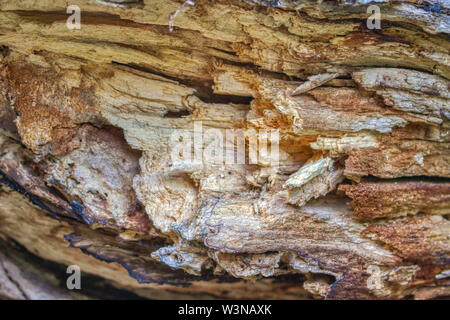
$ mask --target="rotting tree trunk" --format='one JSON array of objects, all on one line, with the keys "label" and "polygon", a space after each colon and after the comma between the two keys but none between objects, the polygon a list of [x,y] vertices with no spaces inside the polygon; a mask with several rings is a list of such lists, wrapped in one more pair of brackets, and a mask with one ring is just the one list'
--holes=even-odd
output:
[{"label": "rotting tree trunk", "polygon": [[[368,1],[345,4],[334,1],[191,1],[148,0],[70,1],[81,9],[81,30],[67,28],[66,0],[40,1],[3,0],[0,4],[0,43],[1,47],[0,104],[0,297],[21,299],[46,298],[102,298],[102,292],[61,290],[61,279],[51,275],[56,266],[78,265],[84,274],[96,276],[113,287],[147,298],[232,298],[427,299],[449,296],[450,226],[449,76],[449,7],[447,1],[374,1],[381,10],[381,29],[369,30],[366,25]],[[192,136],[195,123],[201,123],[203,129],[216,129],[226,137],[227,128],[247,134],[243,151],[236,144],[227,150],[246,163],[195,162],[185,158],[173,159],[172,137],[180,132]],[[277,164],[269,153],[249,160],[250,141],[262,141],[264,129],[279,133]],[[214,141],[204,137],[199,151],[209,151]],[[276,140],[269,140],[270,150],[275,150]],[[26,273],[41,274],[39,281]],[[48,261],[53,267],[44,267],[40,261]]]}]

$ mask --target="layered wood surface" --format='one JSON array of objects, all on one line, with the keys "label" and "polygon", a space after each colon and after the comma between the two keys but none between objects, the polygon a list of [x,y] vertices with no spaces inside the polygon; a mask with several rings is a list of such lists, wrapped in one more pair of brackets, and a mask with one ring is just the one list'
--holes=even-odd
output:
[{"label": "layered wood surface", "polygon": [[[148,298],[227,298],[428,299],[449,296],[450,240],[450,182],[449,6],[447,1],[372,1],[382,9],[381,30],[369,30],[366,25],[368,0],[346,4],[335,1],[223,1],[195,0],[193,7],[174,0],[70,1],[81,9],[81,29],[67,29],[66,0],[32,1],[3,0],[0,4],[0,182],[0,236],[6,244],[13,240],[35,256],[64,265],[78,264],[83,272],[101,277],[114,286]],[[227,151],[246,163],[219,163],[173,158],[173,138],[178,132],[193,138],[200,122],[203,130],[214,129],[225,137],[230,130],[244,136],[244,149],[235,140]],[[263,141],[265,132],[278,132],[279,143],[269,139],[269,149],[278,148],[278,163],[272,153],[262,154],[253,162],[248,159],[250,141]],[[40,298],[31,287],[29,292],[7,284],[0,287],[3,296],[15,298]],[[214,141],[204,135],[201,153],[213,149]],[[54,290],[46,294],[68,298],[88,298]],[[0,260],[17,265],[24,259],[0,255]]]}]

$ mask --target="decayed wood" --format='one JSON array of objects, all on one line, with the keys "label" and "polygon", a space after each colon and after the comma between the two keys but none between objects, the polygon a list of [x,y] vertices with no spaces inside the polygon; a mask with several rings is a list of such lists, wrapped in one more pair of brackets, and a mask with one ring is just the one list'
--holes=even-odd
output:
[{"label": "decayed wood", "polygon": [[[1,71],[0,76],[0,176],[3,185],[0,194],[0,235],[17,242],[36,256],[64,265],[78,264],[84,272],[103,277],[107,282],[145,297],[305,298],[362,299],[414,297],[424,299],[447,296],[450,259],[450,214],[449,85],[448,3],[441,1],[376,1],[382,12],[381,30],[367,30],[367,1],[356,1],[351,5],[330,1],[199,1],[183,7],[183,1],[72,1],[81,8],[81,30],[67,28],[66,1],[4,1],[0,4]],[[235,140],[227,151],[247,161],[250,141],[263,139],[263,130],[277,130],[280,139],[268,141],[272,151],[276,144],[280,154],[275,165],[273,152],[250,162],[235,164],[173,160],[173,134],[196,135],[194,123],[223,134],[232,129],[243,136],[247,146],[241,149]],[[208,152],[215,141],[205,135],[199,151]],[[0,292],[9,297],[24,299],[9,286]]]}]

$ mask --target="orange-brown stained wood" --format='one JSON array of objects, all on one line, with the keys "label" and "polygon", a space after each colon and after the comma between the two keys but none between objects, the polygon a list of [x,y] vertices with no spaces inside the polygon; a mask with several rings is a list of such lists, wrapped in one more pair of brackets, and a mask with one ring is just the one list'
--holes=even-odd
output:
[{"label": "orange-brown stained wood", "polygon": [[357,184],[349,185],[340,185],[339,189],[352,199],[350,203],[353,209],[353,213],[354,217],[360,220],[365,221],[381,218],[393,218],[421,213],[432,214],[441,214],[445,215],[450,213],[450,182],[428,182],[417,180],[410,180],[404,181],[400,180],[398,181],[385,181],[367,182],[363,181]]},{"label": "orange-brown stained wood", "polygon": [[406,261],[422,264],[432,264],[450,266],[450,244],[449,240],[450,234],[450,222],[442,216],[425,216],[409,217],[383,222],[371,224],[362,232],[362,235],[373,240],[383,243]]}]

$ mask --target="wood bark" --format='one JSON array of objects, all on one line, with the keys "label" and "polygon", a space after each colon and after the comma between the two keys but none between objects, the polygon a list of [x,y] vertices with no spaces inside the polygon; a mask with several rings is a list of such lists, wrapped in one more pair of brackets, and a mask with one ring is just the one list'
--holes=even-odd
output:
[{"label": "wood bark", "polygon": [[[449,5],[445,0],[342,1],[170,0],[73,0],[70,4],[80,9],[80,29],[71,29],[66,0],[32,1],[3,0],[0,4],[0,296],[15,299],[83,299],[109,297],[180,298],[335,299],[430,299],[450,296],[450,182]],[[102,284],[80,292],[66,291],[63,280],[52,273],[75,263],[86,276],[94,277]],[[372,30],[367,25],[370,4],[381,10],[381,28]],[[244,162],[214,162],[204,156],[216,149]],[[254,140],[260,148],[268,140],[266,152],[260,150],[255,160],[250,155]],[[199,161],[188,158],[190,148],[203,155]],[[218,147],[216,138],[204,132],[216,133],[224,139]]]}]

